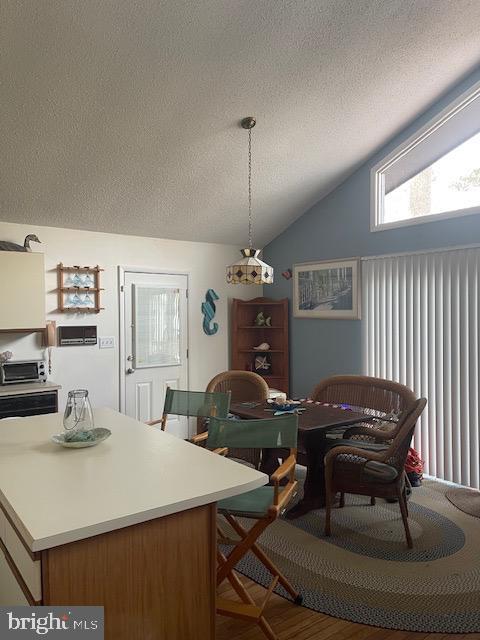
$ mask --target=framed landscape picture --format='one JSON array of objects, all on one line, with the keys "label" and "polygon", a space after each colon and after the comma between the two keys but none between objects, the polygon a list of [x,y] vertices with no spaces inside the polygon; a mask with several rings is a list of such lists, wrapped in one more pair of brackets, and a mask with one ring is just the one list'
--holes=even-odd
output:
[{"label": "framed landscape picture", "polygon": [[360,261],[356,259],[343,260],[327,261],[294,265],[293,270],[294,289],[293,294],[293,317],[306,318],[347,319],[360,319]]}]

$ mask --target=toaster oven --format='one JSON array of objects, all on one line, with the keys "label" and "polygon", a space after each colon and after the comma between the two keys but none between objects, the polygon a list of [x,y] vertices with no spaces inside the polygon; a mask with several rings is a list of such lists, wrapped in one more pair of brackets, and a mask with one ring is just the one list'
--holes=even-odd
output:
[{"label": "toaster oven", "polygon": [[47,381],[45,360],[11,360],[0,364],[0,385],[24,383],[29,382],[43,382]]}]

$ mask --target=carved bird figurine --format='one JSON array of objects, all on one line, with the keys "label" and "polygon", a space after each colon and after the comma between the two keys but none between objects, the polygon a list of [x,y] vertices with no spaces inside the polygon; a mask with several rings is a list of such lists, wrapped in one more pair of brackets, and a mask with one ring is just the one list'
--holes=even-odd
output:
[{"label": "carved bird figurine", "polygon": [[41,242],[35,234],[30,234],[26,236],[23,246],[12,242],[4,241],[0,241],[0,251],[9,251],[26,252],[30,252],[31,250],[30,246],[30,242],[34,242],[41,243]]}]

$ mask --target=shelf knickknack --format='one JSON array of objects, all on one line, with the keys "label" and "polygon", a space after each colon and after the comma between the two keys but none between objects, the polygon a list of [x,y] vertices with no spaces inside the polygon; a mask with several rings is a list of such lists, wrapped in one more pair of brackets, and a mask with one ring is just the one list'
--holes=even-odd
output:
[{"label": "shelf knickknack", "polygon": [[64,313],[98,313],[104,308],[100,306],[100,292],[104,290],[100,286],[100,274],[103,270],[98,265],[94,267],[86,266],[74,266],[68,267],[61,263],[57,265],[58,285],[58,311]]}]

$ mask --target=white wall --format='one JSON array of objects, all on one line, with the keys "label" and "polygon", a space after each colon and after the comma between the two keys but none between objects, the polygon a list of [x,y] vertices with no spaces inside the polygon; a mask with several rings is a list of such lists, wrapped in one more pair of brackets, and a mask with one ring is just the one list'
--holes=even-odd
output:
[{"label": "white wall", "polygon": [[[98,345],[87,347],[55,347],[52,354],[53,368],[51,380],[62,384],[61,407],[68,390],[76,388],[88,388],[94,406],[119,407],[119,322],[117,266],[122,265],[189,272],[190,295],[189,308],[190,389],[195,390],[204,389],[208,381],[217,373],[228,368],[229,350],[228,299],[235,297],[246,299],[262,295],[261,288],[225,284],[225,267],[236,259],[239,248],[225,245],[167,240],[47,227],[24,225],[0,222],[0,239],[22,243],[27,233],[36,233],[43,245],[32,244],[33,250],[45,252],[46,278],[46,320],[56,320],[58,325],[94,324],[98,325],[98,336],[115,336],[115,349],[99,349]],[[57,285],[56,266],[59,262],[69,265],[99,265],[106,270],[102,275],[102,305],[106,309],[98,314],[57,314],[57,295],[55,291]],[[16,359],[40,357],[46,355],[37,336],[31,335],[0,334],[0,351],[11,349]],[[213,288],[219,296],[215,320],[219,323],[219,331],[213,336],[208,336],[203,332],[201,306],[208,288]],[[0,274],[1,279],[15,276],[11,274]],[[2,304],[9,302],[0,299],[0,314]]]}]

